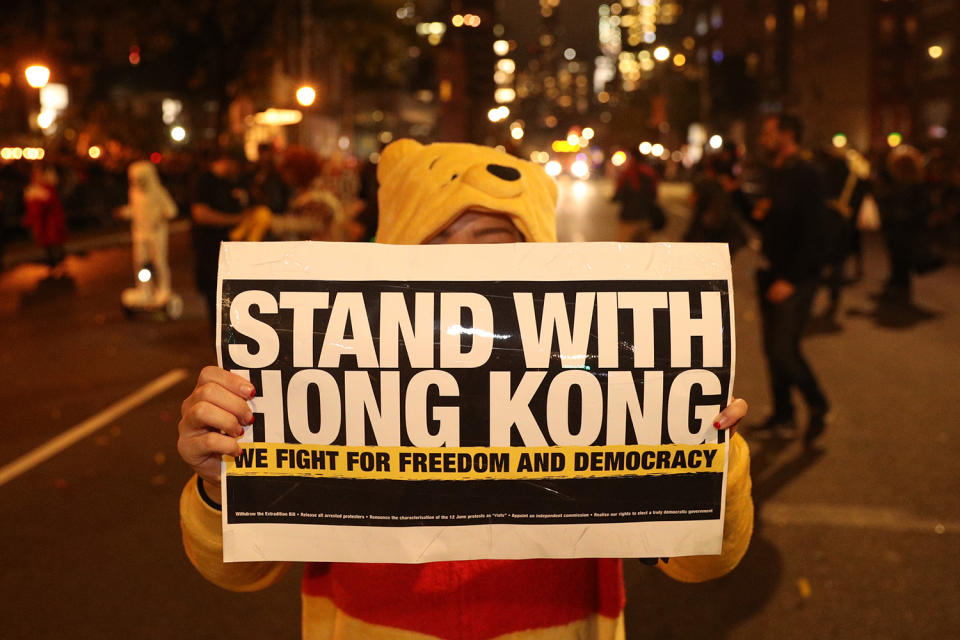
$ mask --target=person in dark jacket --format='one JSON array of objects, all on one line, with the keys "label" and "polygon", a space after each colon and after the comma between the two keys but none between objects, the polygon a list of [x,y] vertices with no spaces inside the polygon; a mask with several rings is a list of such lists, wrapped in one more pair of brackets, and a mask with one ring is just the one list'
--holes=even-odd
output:
[{"label": "person in dark jacket", "polygon": [[193,224],[193,241],[195,252],[195,276],[197,288],[204,297],[212,327],[216,327],[217,299],[217,277],[220,243],[229,239],[230,228],[241,222],[243,209],[249,204],[249,195],[240,183],[241,163],[236,155],[223,150],[211,163],[208,170],[199,176],[195,187],[191,209]]},{"label": "person in dark jacket", "polygon": [[832,149],[820,151],[816,159],[822,175],[826,205],[825,228],[823,236],[827,249],[825,255],[827,266],[826,283],[830,291],[830,303],[825,316],[834,320],[840,305],[840,296],[845,280],[845,267],[849,257],[853,256],[856,261],[857,273],[862,276],[863,262],[860,235],[857,225],[857,216],[867,192],[870,167],[868,161],[853,149],[842,151]]},{"label": "person in dark jacket", "polygon": [[713,242],[728,243],[731,256],[746,244],[747,238],[740,222],[741,217],[738,211],[742,196],[740,182],[734,174],[733,165],[719,156],[705,158],[702,174],[695,184],[692,196],[693,210],[690,224],[683,238],[685,242]]},{"label": "person in dark jacket", "polygon": [[926,227],[934,208],[929,187],[924,181],[924,163],[922,154],[914,148],[904,145],[891,152],[878,179],[877,202],[890,261],[890,275],[881,296],[882,301],[906,304],[910,304],[912,292],[912,272],[923,273],[942,267],[942,260],[932,252]]},{"label": "person in dark jacket", "polygon": [[651,231],[662,229],[665,222],[664,215],[657,202],[657,193],[660,177],[644,156],[635,149],[631,153],[631,160],[618,176],[616,189],[612,201],[621,203],[617,236],[618,242],[647,241]]},{"label": "person in dark jacket", "polygon": [[772,435],[792,434],[794,430],[794,408],[790,392],[795,386],[801,391],[808,406],[809,421],[804,436],[807,445],[824,432],[828,402],[800,348],[800,340],[808,320],[823,264],[823,243],[821,239],[825,216],[825,203],[820,177],[815,168],[800,156],[802,124],[797,118],[787,115],[773,115],[764,121],[760,141],[771,162],[765,196],[754,211],[754,218],[759,221],[766,264],[757,274],[763,324],[764,348],[769,367],[773,399],[773,414],[754,432]]}]

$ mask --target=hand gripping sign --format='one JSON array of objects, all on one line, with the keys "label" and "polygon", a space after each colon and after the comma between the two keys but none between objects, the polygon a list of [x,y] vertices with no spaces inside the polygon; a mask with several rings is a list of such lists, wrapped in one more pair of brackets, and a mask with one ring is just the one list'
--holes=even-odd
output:
[{"label": "hand gripping sign", "polygon": [[294,242],[290,243],[223,243],[220,259],[219,365],[251,380],[259,394],[250,402],[256,419],[241,440],[243,455],[223,459],[224,558],[228,561],[277,560],[405,563],[488,558],[660,557],[721,552],[728,437],[710,421],[731,399],[735,349],[730,258],[725,244],[537,244],[414,246]]}]

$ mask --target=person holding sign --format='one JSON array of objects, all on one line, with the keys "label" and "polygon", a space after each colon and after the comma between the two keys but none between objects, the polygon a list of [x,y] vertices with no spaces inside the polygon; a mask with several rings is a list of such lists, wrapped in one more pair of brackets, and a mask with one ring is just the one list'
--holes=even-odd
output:
[{"label": "person holding sign", "polygon": [[[336,640],[351,638],[382,638],[557,639],[590,638],[596,640],[624,639],[624,589],[621,560],[588,558],[536,560],[479,560],[399,564],[341,562],[307,563],[303,583],[303,637]],[[463,144],[422,144],[402,139],[385,148],[377,171],[381,184],[378,241],[393,244],[463,244],[555,241],[556,186],[540,167],[487,148]],[[195,389],[183,403],[178,448],[182,457],[197,473],[182,491],[180,509],[184,546],[190,560],[204,577],[222,588],[251,592],[274,584],[290,565],[282,562],[223,563],[223,534],[220,508],[221,456],[241,456],[243,451],[237,440],[254,418],[248,401],[263,392],[243,377],[213,366],[202,370]],[[746,551],[752,531],[753,506],[750,494],[749,455],[744,440],[738,434],[730,438],[722,548],[720,555],[676,557],[655,562],[670,577],[687,582],[709,580],[731,571]],[[748,411],[744,400],[733,400],[713,421],[712,429],[732,429]]]}]

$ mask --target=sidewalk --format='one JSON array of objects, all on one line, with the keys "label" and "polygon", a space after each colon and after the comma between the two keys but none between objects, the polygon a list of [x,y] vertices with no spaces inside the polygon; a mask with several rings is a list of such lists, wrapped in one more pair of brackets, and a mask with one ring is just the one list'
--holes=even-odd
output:
[{"label": "sidewalk", "polygon": [[[67,254],[82,254],[93,250],[116,247],[129,246],[131,242],[131,233],[128,224],[126,228],[120,227],[104,228],[71,233],[65,248]],[[21,241],[9,244],[0,256],[2,260],[0,271],[23,263],[36,262],[44,262],[45,256],[44,251],[31,242],[25,241]],[[187,219],[177,219],[170,223],[169,228],[171,234],[187,232],[191,227],[191,221]]]}]

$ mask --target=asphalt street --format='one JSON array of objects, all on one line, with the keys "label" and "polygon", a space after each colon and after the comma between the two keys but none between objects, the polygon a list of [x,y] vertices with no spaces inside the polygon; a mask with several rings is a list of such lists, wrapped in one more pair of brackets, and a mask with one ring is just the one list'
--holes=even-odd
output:
[{"label": "asphalt street", "polygon": [[[190,393],[200,368],[216,360],[200,298],[193,289],[190,235],[180,230],[170,238],[175,287],[185,297],[185,315],[176,323],[124,316],[119,293],[132,282],[129,247],[98,247],[67,259],[71,283],[47,281],[45,267],[25,262],[0,273],[0,434],[0,638],[293,638],[299,635],[299,574],[291,571],[281,584],[257,594],[233,594],[208,584],[191,568],[181,548],[177,511],[178,494],[191,473],[175,452],[180,402]],[[752,275],[758,260],[754,249],[743,249],[734,259],[737,344],[736,393],[752,406],[743,429],[751,443],[754,490],[758,516],[752,545],[740,566],[728,577],[700,585],[679,584],[635,561],[627,561],[627,638],[909,638],[954,637],[960,627],[960,519],[958,415],[954,412],[960,368],[960,271],[955,264],[917,281],[915,306],[905,309],[880,306],[872,299],[886,275],[885,257],[878,237],[866,238],[866,277],[846,288],[837,322],[815,321],[804,348],[832,404],[828,429],[816,448],[806,452],[793,441],[755,441],[748,428],[767,415],[769,400]],[[616,217],[607,181],[561,182],[559,228],[562,241],[613,240]],[[661,192],[670,224],[655,240],[679,239],[688,215],[688,186],[668,183]],[[64,433],[79,433],[74,443],[64,442]],[[12,472],[9,465],[35,454]]]}]

